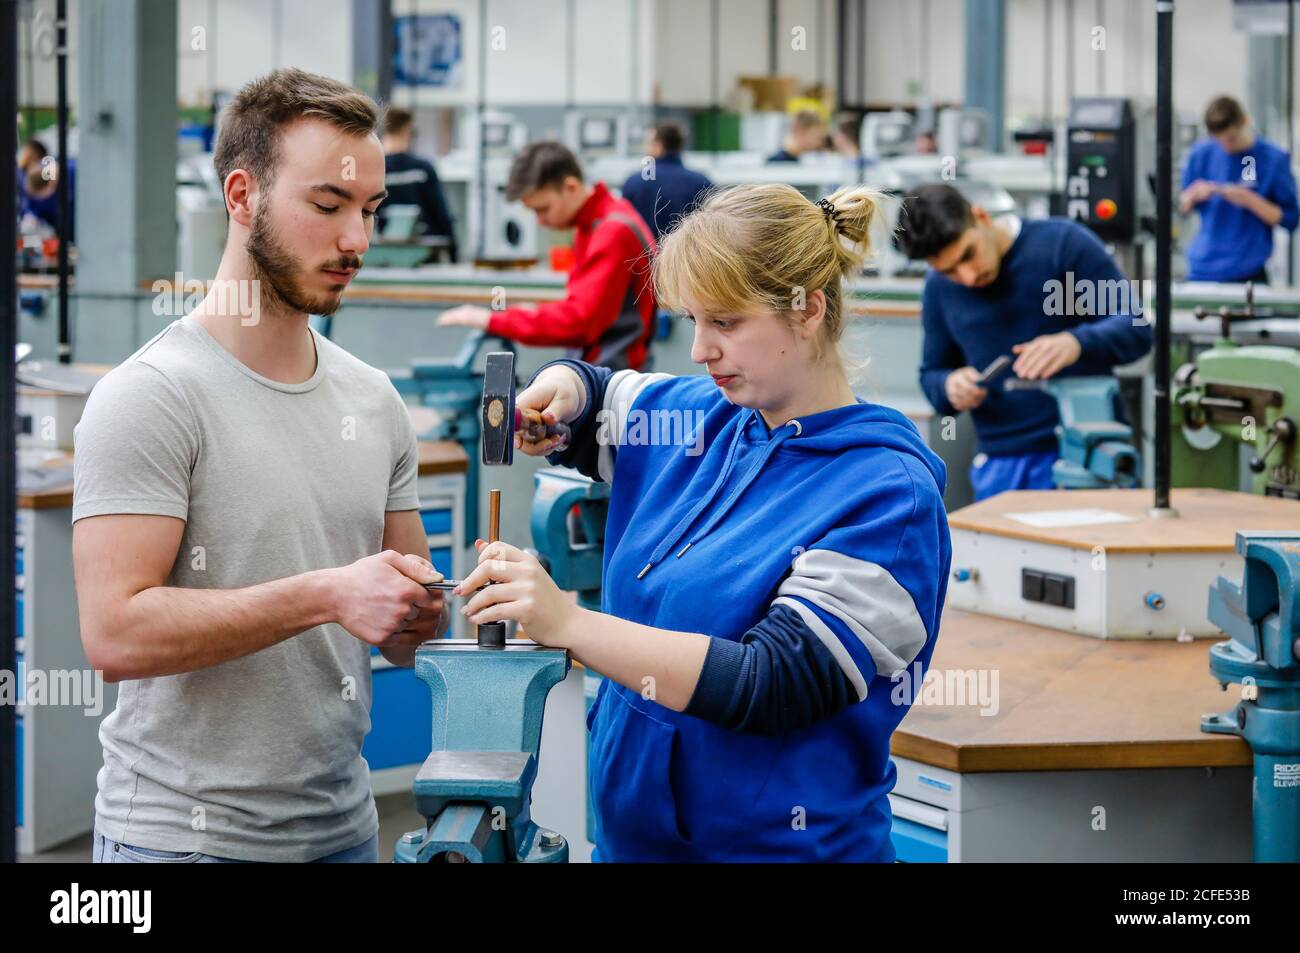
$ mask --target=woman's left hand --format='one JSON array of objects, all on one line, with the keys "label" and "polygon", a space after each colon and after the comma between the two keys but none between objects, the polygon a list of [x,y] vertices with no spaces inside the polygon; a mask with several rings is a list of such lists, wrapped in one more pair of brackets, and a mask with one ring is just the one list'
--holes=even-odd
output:
[{"label": "woman's left hand", "polygon": [[518,548],[499,541],[492,543],[476,540],[479,564],[454,591],[456,595],[474,594],[461,610],[473,624],[515,619],[524,629],[527,637],[543,645],[561,648],[561,636],[579,608],[560,590],[535,557]]}]

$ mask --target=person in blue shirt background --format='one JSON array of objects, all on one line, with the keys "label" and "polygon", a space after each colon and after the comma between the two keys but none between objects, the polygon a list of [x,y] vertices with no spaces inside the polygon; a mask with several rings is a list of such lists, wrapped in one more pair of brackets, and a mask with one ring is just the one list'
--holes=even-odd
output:
[{"label": "person in blue shirt background", "polygon": [[1273,229],[1278,226],[1294,231],[1300,218],[1295,181],[1288,153],[1256,134],[1238,100],[1223,95],[1213,100],[1206,109],[1204,120],[1211,137],[1196,144],[1189,153],[1183,169],[1180,208],[1185,215],[1197,209],[1201,225],[1188,250],[1188,280],[1226,282],[1268,282],[1266,264],[1273,251]]},{"label": "person in blue shirt background", "polygon": [[752,185],[718,192],[667,236],[654,267],[657,295],[695,323],[692,358],[709,376],[671,377],[562,361],[541,368],[517,403],[572,425],[571,441],[516,439],[521,449],[610,482],[601,613],[582,609],[558,589],[534,556],[504,542],[479,543],[479,564],[455,591],[472,595],[463,610],[474,624],[512,618],[536,642],[561,648],[606,678],[591,712],[590,783],[596,812],[597,861],[894,860],[888,794],[896,779],[889,738],[908,709],[934,649],[952,556],[943,503],[944,466],[902,413],[855,398],[837,346],[844,328],[842,279],[858,270],[867,253],[876,197],[865,187],[843,188],[815,205],[787,185]]},{"label": "person in blue shirt background", "polygon": [[[905,197],[896,234],[897,245],[908,257],[929,263],[922,295],[923,351],[919,383],[936,411],[944,416],[970,410],[980,446],[969,475],[977,501],[1010,489],[1053,489],[1052,466],[1059,455],[1055,429],[1061,421],[1054,397],[1037,390],[1003,390],[1004,378],[981,387],[981,371],[1001,355],[1015,356],[1010,371],[1024,380],[1043,380],[1059,375],[1108,375],[1117,366],[1135,361],[1150,350],[1153,335],[1146,319],[1132,313],[1138,298],[1097,237],[1082,225],[1062,218],[1023,222],[1013,215],[994,222],[983,208],[971,205],[954,187],[933,183],[913,189]],[[1116,313],[1103,313],[1114,304]]]},{"label": "person in blue shirt background", "polygon": [[685,215],[695,208],[713,183],[706,176],[684,166],[681,155],[685,142],[684,131],[676,123],[660,123],[654,127],[648,137],[647,154],[654,160],[647,170],[641,170],[628,177],[621,189],[622,197],[631,203],[643,219],[654,231],[657,243]]}]

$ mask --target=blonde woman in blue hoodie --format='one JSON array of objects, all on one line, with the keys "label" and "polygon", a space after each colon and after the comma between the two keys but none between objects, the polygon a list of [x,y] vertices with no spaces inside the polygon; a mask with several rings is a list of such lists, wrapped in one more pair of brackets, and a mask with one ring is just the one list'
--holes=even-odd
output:
[{"label": "blonde woman in blue hoodie", "polygon": [[568,444],[516,435],[522,449],[611,483],[601,613],[574,606],[530,554],[502,542],[480,545],[479,564],[460,589],[473,595],[464,610],[474,623],[516,619],[533,640],[562,649],[607,678],[589,716],[592,792],[597,814],[597,859],[613,861],[893,860],[888,793],[896,780],[888,745],[913,693],[893,691],[895,675],[914,678],[928,666],[938,627],[952,552],[943,504],[944,468],[903,414],[856,398],[838,350],[845,323],[843,282],[868,256],[876,199],[866,188],[847,188],[814,205],[788,185],[759,185],[718,192],[665,239],[654,269],[658,298],[694,323],[692,358],[709,376],[671,377],[560,361],[541,369],[517,401],[573,428]]}]

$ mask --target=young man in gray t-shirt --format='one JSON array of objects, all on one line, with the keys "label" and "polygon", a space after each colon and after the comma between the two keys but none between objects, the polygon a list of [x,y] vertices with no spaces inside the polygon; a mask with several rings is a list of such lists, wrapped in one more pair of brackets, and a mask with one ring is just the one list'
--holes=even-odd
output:
[{"label": "young man in gray t-shirt", "polygon": [[384,197],[384,161],[374,103],[351,87],[295,70],[279,70],[241,89],[225,113],[214,156],[230,219],[227,243],[217,276],[203,301],[106,376],[94,390],[76,433],[73,546],[82,638],[90,664],[121,685],[116,709],[100,727],[105,763],[97,778],[95,860],[108,862],[377,860],[377,816],[360,744],[370,727],[370,646],[397,664],[412,665],[416,645],[446,630],[445,602],[420,584],[437,580],[416,506],[417,446],[405,407],[386,376],[309,330],[308,313],[332,314],[369,244],[375,210]]}]

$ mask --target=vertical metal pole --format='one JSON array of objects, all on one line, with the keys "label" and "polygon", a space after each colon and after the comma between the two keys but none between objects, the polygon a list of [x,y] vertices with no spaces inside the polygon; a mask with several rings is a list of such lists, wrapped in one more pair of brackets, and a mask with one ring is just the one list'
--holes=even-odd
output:
[{"label": "vertical metal pole", "polygon": [[1172,41],[1174,0],[1156,0],[1157,39],[1156,114],[1156,307],[1154,393],[1155,400],[1154,417],[1156,458],[1154,462],[1155,485],[1154,506],[1156,510],[1169,510],[1170,501],[1171,465],[1171,434],[1170,389],[1172,209]]},{"label": "vertical metal pole", "polygon": [[[66,0],[58,0],[56,8],[57,49],[56,54],[57,83],[58,175],[57,188],[58,212],[58,361],[68,364],[71,360],[69,314],[69,239],[72,232],[71,187],[68,170],[67,19]],[[13,359],[7,354],[0,357],[7,361]]]},{"label": "vertical metal pole", "polygon": [[[16,484],[15,453],[16,381],[13,355],[17,332],[17,299],[15,245],[17,237],[15,188],[0,188],[0,229],[3,233],[4,252],[0,256],[0,396],[0,454],[6,462],[0,469],[0,594],[0,673],[16,673],[16,595],[15,586]],[[13,156],[17,148],[17,128],[14,121],[18,102],[17,0],[0,0],[0,117],[0,156]],[[16,711],[13,705],[0,703],[0,863],[13,863],[16,859]]]},{"label": "vertical metal pole", "polygon": [[[1288,155],[1294,163],[1294,62],[1295,16],[1294,0],[1288,0],[1286,54],[1286,131]],[[1296,233],[1294,230],[1288,234],[1288,285],[1294,286],[1296,266],[1295,243]]]},{"label": "vertical metal pole", "polygon": [[984,148],[991,152],[1001,152],[1003,148],[1005,117],[1005,80],[1006,14],[1004,0],[966,0],[964,49],[965,55],[965,105],[983,111],[989,118]]}]

